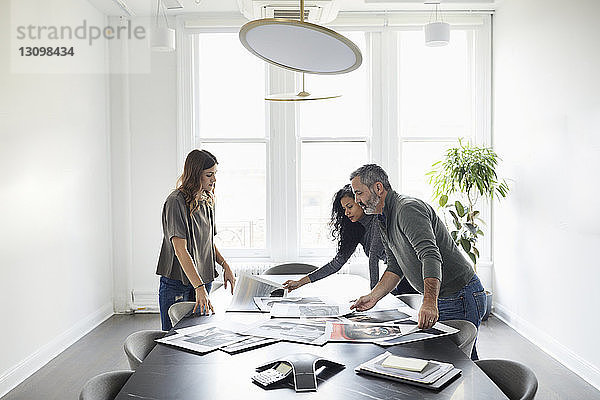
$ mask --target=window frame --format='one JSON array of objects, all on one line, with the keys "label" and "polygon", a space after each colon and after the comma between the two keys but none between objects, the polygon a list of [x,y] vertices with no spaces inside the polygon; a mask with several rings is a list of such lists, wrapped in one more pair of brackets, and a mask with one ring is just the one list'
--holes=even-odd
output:
[{"label": "window frame", "polygon": [[[398,104],[399,100],[397,71],[398,31],[413,30],[427,21],[428,13],[367,14],[353,13],[341,13],[337,20],[328,26],[338,31],[367,31],[367,46],[369,65],[371,125],[371,136],[350,137],[301,137],[297,134],[295,102],[269,102],[266,114],[266,130],[264,139],[222,138],[200,138],[196,110],[199,87],[195,83],[194,70],[198,72],[195,35],[205,33],[237,33],[246,20],[238,15],[216,15],[210,18],[177,16],[178,56],[178,103],[177,151],[178,169],[182,168],[186,153],[204,143],[266,143],[267,158],[266,173],[267,180],[266,249],[222,249],[222,253],[229,258],[262,260],[272,262],[300,260],[309,261],[320,260],[332,255],[335,249],[313,249],[300,247],[301,194],[300,189],[300,153],[303,142],[366,142],[368,158],[386,169],[393,187],[402,188],[400,169],[403,143],[410,141],[431,141],[454,142],[454,138],[417,137],[402,137],[400,130]],[[491,125],[491,17],[489,13],[470,15],[459,13],[445,17],[454,29],[465,29],[471,32],[473,43],[470,54],[474,70],[472,74],[474,140],[477,145],[492,146]],[[296,91],[296,73],[265,64],[265,93]],[[479,264],[492,262],[492,234],[485,236],[482,253],[488,255]],[[491,205],[482,203],[481,209],[491,231]],[[273,193],[279,193],[276,200]]]}]

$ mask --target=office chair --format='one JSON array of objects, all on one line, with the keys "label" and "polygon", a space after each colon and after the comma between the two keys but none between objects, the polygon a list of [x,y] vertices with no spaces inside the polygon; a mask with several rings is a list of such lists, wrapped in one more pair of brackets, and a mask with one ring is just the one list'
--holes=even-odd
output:
[{"label": "office chair", "polygon": [[395,296],[402,301],[406,304],[411,308],[418,311],[421,307],[423,300],[423,295],[419,294],[403,294]]},{"label": "office chair", "polygon": [[463,320],[447,320],[445,321],[438,321],[444,324],[459,330],[456,334],[450,336],[450,339],[469,357],[471,357],[472,350],[478,333],[477,329],[475,325],[469,321]]},{"label": "office chair", "polygon": [[79,396],[79,400],[113,400],[134,372],[129,370],[119,370],[100,374],[87,381],[81,391]]},{"label": "office chair", "polygon": [[124,343],[124,349],[131,369],[136,370],[145,358],[155,346],[155,340],[163,337],[168,332],[160,330],[143,330],[141,331],[135,332],[127,337]]},{"label": "office chair", "polygon": [[171,321],[172,326],[174,326],[184,317],[193,310],[196,302],[184,301],[175,303],[169,307],[168,312],[169,317]]},{"label": "office chair", "polygon": [[475,361],[477,365],[501,390],[510,400],[530,400],[534,398],[538,387],[538,382],[536,377],[532,370],[523,364],[511,360],[495,359],[487,359]]},{"label": "office chair", "polygon": [[318,267],[309,264],[299,263],[287,263],[274,266],[265,271],[263,275],[296,275],[307,274],[315,271]]}]

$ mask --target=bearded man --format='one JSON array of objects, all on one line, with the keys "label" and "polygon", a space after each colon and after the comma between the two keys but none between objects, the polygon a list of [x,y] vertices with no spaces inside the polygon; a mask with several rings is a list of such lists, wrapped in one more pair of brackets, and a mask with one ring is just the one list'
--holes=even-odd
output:
[{"label": "bearded man", "polygon": [[[455,243],[444,224],[430,205],[422,200],[397,193],[392,189],[386,172],[377,164],[368,164],[359,168],[351,174],[350,178],[356,201],[364,210],[365,214],[376,214],[387,257],[387,268],[380,280],[370,293],[359,298],[351,308],[362,311],[372,308],[377,302],[395,288],[404,275],[409,283],[423,295],[423,302],[418,314],[418,327],[424,329],[429,329],[438,321],[457,319],[471,321],[478,329],[486,308],[486,297],[484,289],[472,266]],[[478,359],[475,345],[471,357],[474,360]]]}]

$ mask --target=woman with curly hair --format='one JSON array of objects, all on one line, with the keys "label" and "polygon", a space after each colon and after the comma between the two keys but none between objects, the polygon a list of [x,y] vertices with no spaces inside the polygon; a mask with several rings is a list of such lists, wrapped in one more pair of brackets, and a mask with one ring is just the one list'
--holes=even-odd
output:
[{"label": "woman with curly hair", "polygon": [[171,330],[171,324],[168,314],[169,306],[180,301],[192,301],[196,303],[193,311],[208,314],[213,308],[208,296],[212,282],[217,275],[214,262],[222,265],[224,272],[224,285],[230,284],[232,293],[235,281],[232,271],[214,244],[215,227],[214,210],[214,191],[218,163],[216,157],[206,150],[194,150],[188,154],[185,161],[183,173],[179,179],[177,187],[166,199],[162,215],[163,239],[156,272],[160,276],[159,301],[162,326],[162,330]]},{"label": "woman with curly hair", "polygon": [[[385,252],[378,227],[375,220],[376,216],[365,214],[362,208],[355,202],[352,187],[348,184],[341,189],[337,191],[333,198],[330,225],[332,235],[337,242],[337,254],[331,261],[317,270],[305,276],[299,280],[289,280],[284,283],[284,287],[291,291],[304,285],[324,278],[340,270],[354,252],[360,242],[365,253],[369,258],[369,266],[370,284],[371,290],[379,280],[379,260],[386,261]],[[416,293],[412,287],[403,280],[398,286],[399,293]]]}]

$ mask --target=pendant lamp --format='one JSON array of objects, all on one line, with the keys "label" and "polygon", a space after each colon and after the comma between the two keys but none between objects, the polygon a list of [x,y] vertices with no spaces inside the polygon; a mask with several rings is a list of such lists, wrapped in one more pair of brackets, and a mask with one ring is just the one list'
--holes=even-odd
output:
[{"label": "pendant lamp", "polygon": [[[176,42],[175,29],[169,28],[166,12],[161,0],[157,0],[157,9],[155,23],[151,33],[151,47],[152,51],[161,52],[170,52],[175,50],[176,46]],[[162,11],[164,18],[164,26],[159,25],[159,15]]]},{"label": "pendant lamp", "polygon": [[240,29],[239,36],[241,43],[253,54],[265,61],[283,68],[299,72],[318,74],[340,74],[349,72],[358,68],[362,62],[362,55],[358,46],[344,36],[332,30],[316,24],[304,22],[304,0],[300,0],[300,20],[273,18],[260,19],[248,22]]},{"label": "pendant lamp", "polygon": [[424,26],[425,40],[425,45],[432,47],[438,47],[448,45],[450,38],[450,25],[443,21],[442,14],[439,8],[440,1],[433,0],[425,3],[426,4],[434,4],[435,6],[431,14],[429,23]]}]

